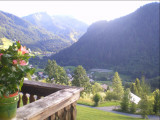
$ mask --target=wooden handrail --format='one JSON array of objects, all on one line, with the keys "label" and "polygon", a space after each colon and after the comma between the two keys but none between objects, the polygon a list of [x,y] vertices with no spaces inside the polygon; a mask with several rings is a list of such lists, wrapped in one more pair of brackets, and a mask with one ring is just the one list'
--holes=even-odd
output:
[{"label": "wooden handrail", "polygon": [[[80,93],[83,89],[84,88],[72,87],[68,86],[58,85],[43,83],[32,81],[25,81],[23,86],[22,91],[24,94],[27,93],[31,94],[32,99],[33,99],[33,95],[37,95],[37,94],[41,96],[46,96],[42,98],[24,106],[17,109],[17,113],[16,120],[57,120],[56,118],[60,119],[61,120],[75,120],[76,118],[76,102],[79,98],[80,97]],[[49,93],[53,92],[52,93],[52,94]],[[33,89],[35,90],[30,90]]]},{"label": "wooden handrail", "polygon": [[[40,96],[46,96],[53,93],[63,89],[73,88],[77,88],[79,87],[68,86],[53,84],[39,82],[33,81],[24,81],[24,83],[21,91],[24,93],[27,93]],[[78,88],[82,91],[84,89],[82,88]]]}]

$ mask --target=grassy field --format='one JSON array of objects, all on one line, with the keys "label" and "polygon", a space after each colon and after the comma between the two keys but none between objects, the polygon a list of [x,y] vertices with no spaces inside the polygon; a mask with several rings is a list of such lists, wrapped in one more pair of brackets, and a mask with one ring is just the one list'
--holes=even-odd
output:
[{"label": "grassy field", "polygon": [[77,104],[77,120],[141,120],[143,119],[135,118],[131,117],[117,114],[103,111],[91,108],[79,106]]},{"label": "grassy field", "polygon": [[94,102],[90,99],[84,99],[80,98],[77,102],[79,104],[87,105],[90,106],[94,106]]},{"label": "grassy field", "polygon": [[119,106],[120,105],[120,101],[106,101],[101,103],[97,106],[99,107],[112,106]]}]

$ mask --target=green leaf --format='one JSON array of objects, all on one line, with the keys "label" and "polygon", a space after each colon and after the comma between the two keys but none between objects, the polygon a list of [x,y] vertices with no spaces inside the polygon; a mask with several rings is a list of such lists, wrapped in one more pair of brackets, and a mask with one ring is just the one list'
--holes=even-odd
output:
[{"label": "green leaf", "polygon": [[18,49],[20,49],[21,45],[18,41],[16,42]]}]

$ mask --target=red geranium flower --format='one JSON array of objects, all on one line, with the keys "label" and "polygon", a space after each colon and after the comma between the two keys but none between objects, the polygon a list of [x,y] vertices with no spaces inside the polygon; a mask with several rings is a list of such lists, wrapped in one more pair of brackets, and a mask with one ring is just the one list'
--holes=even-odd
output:
[{"label": "red geranium flower", "polygon": [[17,60],[13,60],[13,64],[16,65],[17,64]]},{"label": "red geranium flower", "polygon": [[22,66],[28,65],[27,64],[25,60],[21,60],[20,63],[21,67]]}]

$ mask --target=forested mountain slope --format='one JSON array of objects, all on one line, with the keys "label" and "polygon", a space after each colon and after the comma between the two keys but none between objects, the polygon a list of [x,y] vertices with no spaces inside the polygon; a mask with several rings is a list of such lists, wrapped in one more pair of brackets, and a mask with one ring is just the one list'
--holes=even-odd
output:
[{"label": "forested mountain slope", "polygon": [[160,43],[159,36],[160,33],[159,28],[159,21],[160,23],[159,16],[159,3],[150,3],[138,9],[134,12],[128,15],[108,22],[106,21],[99,21],[95,23],[90,26],[87,31],[79,40],[79,41],[72,45],[72,46],[61,51],[57,54],[51,57],[51,58],[56,60],[59,64],[64,66],[67,65],[82,65],[86,68],[104,68],[113,69],[121,73],[131,75],[135,77],[140,77],[138,76],[144,75],[147,77],[153,77],[158,76],[159,72],[159,41]]},{"label": "forested mountain slope", "polygon": [[43,51],[57,52],[62,49],[69,46],[71,44],[62,38],[50,32],[49,32],[42,28],[37,27],[26,21],[16,16],[6,12],[0,11],[0,44],[3,45],[3,42],[6,42],[1,40],[5,40],[8,39],[11,41],[20,40],[20,42],[35,51]]},{"label": "forested mountain slope", "polygon": [[51,16],[49,15],[45,12],[41,12],[33,14],[32,14],[24,17],[22,18],[28,21],[33,24],[43,28],[59,36],[69,42],[73,43],[77,41],[80,37],[81,36],[86,32],[88,25],[80,21],[78,21],[78,20],[68,16]]}]

